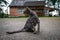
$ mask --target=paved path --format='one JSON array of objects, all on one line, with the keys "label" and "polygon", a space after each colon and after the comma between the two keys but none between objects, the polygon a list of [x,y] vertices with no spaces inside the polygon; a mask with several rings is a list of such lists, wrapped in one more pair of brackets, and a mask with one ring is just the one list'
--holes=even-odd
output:
[{"label": "paved path", "polygon": [[2,18],[4,19],[0,19],[0,40],[60,40],[60,19],[58,18],[40,18],[40,25],[41,23],[40,27],[41,25],[40,30],[40,34],[36,34],[25,32],[18,33],[14,34],[10,34],[10,35],[5,33],[8,31],[12,31],[21,30],[23,27],[26,21],[27,20],[14,19],[8,19]]}]

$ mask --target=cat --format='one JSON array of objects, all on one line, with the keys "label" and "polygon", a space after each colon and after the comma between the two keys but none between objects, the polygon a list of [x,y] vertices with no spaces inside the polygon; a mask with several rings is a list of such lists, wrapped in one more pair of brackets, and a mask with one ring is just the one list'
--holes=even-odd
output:
[{"label": "cat", "polygon": [[[40,21],[35,11],[33,11],[29,8],[27,7],[24,12],[25,15],[26,13],[29,17],[26,22],[23,29],[19,30],[19,31],[7,32],[8,34],[12,34],[22,32],[29,32],[38,33],[40,30]],[[37,31],[35,27],[36,27],[37,24],[37,29],[38,29]]]}]

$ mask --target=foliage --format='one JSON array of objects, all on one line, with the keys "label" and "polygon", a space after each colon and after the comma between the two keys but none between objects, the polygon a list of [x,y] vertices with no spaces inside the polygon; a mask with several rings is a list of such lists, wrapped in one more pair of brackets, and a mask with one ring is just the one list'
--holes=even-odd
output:
[{"label": "foliage", "polygon": [[4,13],[0,13],[0,18],[3,18],[4,17]]},{"label": "foliage", "polygon": [[0,14],[2,10],[0,7]]},{"label": "foliage", "polygon": [[2,9],[0,7],[0,17],[2,17]]},{"label": "foliage", "polygon": [[3,2],[7,5],[8,2],[5,0],[0,0],[0,5],[2,1]]},{"label": "foliage", "polygon": [[10,15],[7,14],[5,14],[4,17],[6,18]]},{"label": "foliage", "polygon": [[52,14],[49,14],[49,17],[52,17]]},{"label": "foliage", "polygon": [[8,17],[8,14],[4,14],[4,13],[0,7],[0,18]]},{"label": "foliage", "polygon": [[9,15],[8,14],[0,13],[0,18],[7,18]]},{"label": "foliage", "polygon": [[0,0],[0,6],[1,6],[0,9],[0,18],[6,17],[3,15],[5,15],[1,7],[3,7],[1,4],[3,1],[5,4],[6,5],[9,3],[5,0]]},{"label": "foliage", "polygon": [[51,0],[51,1],[54,6],[57,0]]}]

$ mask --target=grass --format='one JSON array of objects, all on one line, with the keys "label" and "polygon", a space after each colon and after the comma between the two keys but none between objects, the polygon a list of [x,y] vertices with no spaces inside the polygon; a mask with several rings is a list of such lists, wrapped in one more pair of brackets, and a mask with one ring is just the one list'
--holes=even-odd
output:
[{"label": "grass", "polygon": [[[1,19],[2,19],[5,20],[3,19],[10,20],[25,20],[29,17],[22,17],[20,18],[0,18]],[[45,19],[59,19],[60,21],[60,17],[40,17],[38,18]]]},{"label": "grass", "polygon": [[5,20],[26,20],[28,18],[0,18],[0,19]]}]

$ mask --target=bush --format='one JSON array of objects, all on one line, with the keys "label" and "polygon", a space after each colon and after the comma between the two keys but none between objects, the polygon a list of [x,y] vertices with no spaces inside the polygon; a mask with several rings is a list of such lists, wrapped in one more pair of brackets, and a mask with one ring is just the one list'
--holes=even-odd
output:
[{"label": "bush", "polygon": [[0,18],[3,18],[4,17],[4,13],[0,13]]},{"label": "bush", "polygon": [[7,18],[9,15],[8,14],[0,13],[0,18]]},{"label": "bush", "polygon": [[8,14],[4,14],[4,18],[7,18],[9,15]]},{"label": "bush", "polygon": [[49,17],[52,17],[51,13],[50,15],[49,13]]}]

